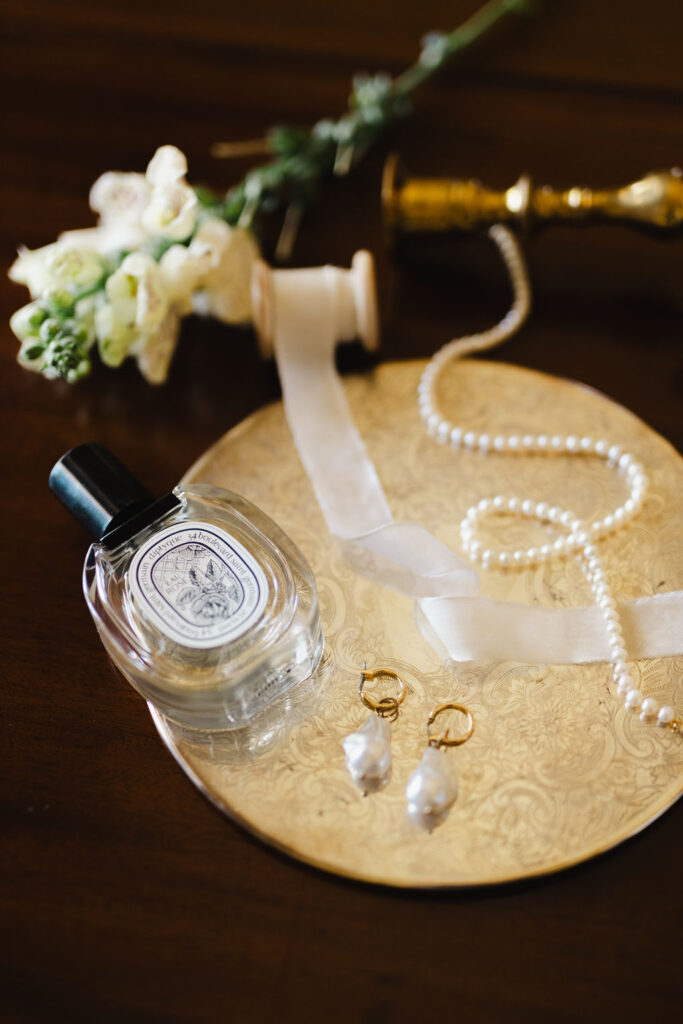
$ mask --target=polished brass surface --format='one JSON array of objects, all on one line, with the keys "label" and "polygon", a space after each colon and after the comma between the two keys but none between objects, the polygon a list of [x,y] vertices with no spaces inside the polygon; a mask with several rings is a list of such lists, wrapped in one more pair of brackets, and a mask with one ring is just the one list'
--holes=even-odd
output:
[{"label": "polished brass surface", "polygon": [[[430,714],[427,720],[428,745],[438,748],[445,746],[450,747],[459,746],[466,742],[474,733],[474,719],[470,710],[462,704],[451,702],[446,702],[435,708]],[[457,710],[467,717],[467,729],[462,736],[451,737],[449,728],[440,736],[433,737],[430,733],[430,728],[438,717],[449,710]]]},{"label": "polished brass surface", "polygon": [[[495,661],[454,666],[443,664],[413,623],[411,600],[362,578],[332,542],[287,428],[281,403],[260,410],[221,439],[187,474],[187,480],[229,487],[256,502],[286,530],[309,558],[318,582],[327,649],[317,677],[299,685],[241,731],[192,735],[154,716],[161,735],[189,776],[222,810],[269,843],[311,864],[346,876],[396,886],[431,887],[485,884],[548,873],[594,856],[644,828],[680,796],[683,773],[682,735],[641,720],[618,699],[608,664],[541,666]],[[533,372],[487,361],[469,360],[448,367],[440,381],[439,403],[450,419],[490,432],[589,434],[622,444],[647,466],[652,487],[644,509],[631,526],[600,542],[600,554],[614,590],[623,599],[683,588],[683,461],[669,445],[626,410],[586,387]],[[425,436],[414,397],[424,362],[385,365],[344,382],[355,420],[374,461],[396,518],[418,520],[459,552],[459,521],[472,502],[499,493],[522,493],[569,508],[587,520],[606,513],[625,497],[623,481],[595,458],[508,457],[450,450]],[[406,821],[404,788],[425,746],[425,721],[436,704],[462,701],[476,717],[476,732],[459,752],[460,796],[446,822],[429,836]],[[407,681],[410,691],[392,736],[393,773],[391,783],[371,800],[364,799],[346,772],[341,742],[366,716],[354,679],[364,658],[371,664],[388,666]],[[482,574],[483,596],[559,606],[590,602],[590,591],[577,557],[552,565]],[[683,705],[683,658],[639,660],[633,670],[639,689],[680,712]],[[525,523],[501,520],[500,544],[518,548]]]},{"label": "polished brass surface", "polygon": [[[359,692],[363,704],[383,717],[396,718],[399,708],[405,697],[406,689],[405,683],[395,671],[383,667],[373,670],[367,670],[365,663],[360,675]],[[398,696],[386,696],[376,700],[365,691],[365,683],[374,681],[382,677],[389,678],[397,682],[398,686]]]},{"label": "polished brass surface", "polygon": [[488,188],[476,180],[403,178],[400,173],[396,156],[387,159],[382,186],[382,200],[385,220],[389,228],[404,232],[457,230],[470,231],[486,228],[495,223],[504,223],[527,228],[549,223],[617,222],[661,229],[679,228],[683,223],[683,174],[679,168],[650,173],[630,184],[610,190],[598,190],[577,186],[558,191],[548,186],[534,187],[529,177],[523,174],[514,185],[502,191]]}]

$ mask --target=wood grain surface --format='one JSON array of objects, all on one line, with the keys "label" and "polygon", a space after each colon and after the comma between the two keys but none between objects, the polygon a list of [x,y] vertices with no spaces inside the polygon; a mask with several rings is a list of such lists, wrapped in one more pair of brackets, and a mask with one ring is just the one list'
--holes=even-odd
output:
[{"label": "wood grain surface", "polygon": [[[679,806],[626,846],[579,868],[535,883],[455,895],[397,893],[332,878],[277,855],[222,818],[187,781],[162,746],[141,700],[110,668],[79,592],[86,538],[46,490],[48,470],[63,450],[89,439],[103,440],[160,494],[223,432],[279,393],[274,368],[259,361],[251,333],[188,319],[167,387],[150,389],[131,366],[115,373],[100,367],[76,389],[28,374],[15,365],[16,342],[5,323],[26,293],[1,277],[3,627],[0,917],[3,937],[0,1019],[9,1022],[363,1022],[381,1024],[431,1020],[557,1022],[660,1019],[680,1008],[681,810]],[[355,70],[400,70],[413,56],[423,31],[453,26],[475,8],[473,0],[234,2],[1,0],[0,264],[9,266],[16,244],[44,245],[62,229],[91,223],[87,188],[107,168],[143,170],[156,145],[172,141],[188,153],[192,180],[224,188],[249,165],[211,160],[212,141],[253,137],[277,121],[307,123],[342,110]],[[605,2],[548,0],[540,17],[506,25],[419,97],[416,114],[390,140],[413,172],[478,176],[495,186],[512,183],[522,169],[551,184],[611,185],[683,161],[682,7],[674,0]],[[530,325],[496,357],[584,381],[625,404],[680,448],[683,443],[682,239],[663,241],[617,228],[563,229],[527,240],[536,305]],[[319,208],[303,222],[294,263],[346,262],[357,247],[369,246],[378,256],[384,319],[382,359],[426,356],[451,336],[491,324],[509,302],[504,277],[492,249],[480,240],[446,241],[393,255],[384,246],[378,195],[383,154],[377,151],[353,177],[330,185]]]}]

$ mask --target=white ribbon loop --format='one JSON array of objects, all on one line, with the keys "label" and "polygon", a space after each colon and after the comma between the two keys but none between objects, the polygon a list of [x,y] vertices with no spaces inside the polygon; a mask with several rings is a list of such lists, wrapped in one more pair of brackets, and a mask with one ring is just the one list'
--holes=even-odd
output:
[{"label": "white ribbon loop", "polygon": [[479,575],[421,525],[411,521],[389,522],[367,534],[352,538],[337,537],[338,542],[348,560],[359,574],[400,591],[416,599],[460,595],[476,595],[479,587]]}]

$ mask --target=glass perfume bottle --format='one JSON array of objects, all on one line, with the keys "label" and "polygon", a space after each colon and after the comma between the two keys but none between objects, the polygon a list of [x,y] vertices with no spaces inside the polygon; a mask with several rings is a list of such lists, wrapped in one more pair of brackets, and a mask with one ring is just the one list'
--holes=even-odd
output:
[{"label": "glass perfume bottle", "polygon": [[241,496],[212,486],[177,487],[158,501],[102,444],[90,443],[73,449],[55,464],[50,476],[50,488],[94,538],[85,560],[82,580],[85,598],[101,638],[114,663],[135,688],[165,716],[189,728],[213,730],[238,728],[315,670],[322,654],[323,640],[314,575],[299,549],[267,515]]}]

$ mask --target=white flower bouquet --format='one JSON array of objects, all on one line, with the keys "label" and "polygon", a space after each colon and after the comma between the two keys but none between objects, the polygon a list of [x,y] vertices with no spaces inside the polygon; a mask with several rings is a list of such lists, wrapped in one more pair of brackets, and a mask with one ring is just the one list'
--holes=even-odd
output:
[{"label": "white flower bouquet", "polygon": [[100,218],[96,227],[62,233],[58,241],[35,251],[22,250],[8,273],[11,279],[28,287],[33,301],[15,312],[10,325],[21,342],[19,361],[24,367],[74,382],[90,371],[90,350],[96,344],[102,363],[117,368],[127,356],[133,356],[146,379],[153,384],[164,382],[177,341],[181,317],[196,309],[230,323],[250,321],[250,269],[259,252],[253,233],[248,228],[234,227],[201,208],[196,192],[186,183],[187,163],[184,154],[171,145],[158,149],[144,174],[107,172],[91,188],[90,205]]},{"label": "white flower bouquet", "polygon": [[13,314],[10,325],[21,344],[17,360],[24,368],[73,383],[89,373],[95,346],[104,365],[115,368],[132,356],[146,379],[155,385],[165,381],[176,345],[182,317],[193,311],[217,317],[228,323],[245,323],[251,319],[250,285],[252,266],[260,252],[254,232],[255,214],[286,204],[295,219],[311,200],[325,175],[347,173],[392,122],[409,112],[412,93],[451,58],[482,36],[508,14],[523,11],[527,0],[491,0],[451,34],[431,33],[424,38],[418,61],[395,79],[385,74],[355,77],[347,113],[337,120],[320,120],[310,131],[288,127],[274,128],[263,143],[274,159],[252,171],[223,197],[188,185],[186,157],[170,144],[157,149],[144,174],[108,172],[100,176],[90,191],[90,206],[98,216],[97,226],[63,233],[57,241],[34,251],[21,248],[8,276],[29,289],[32,301]]}]

